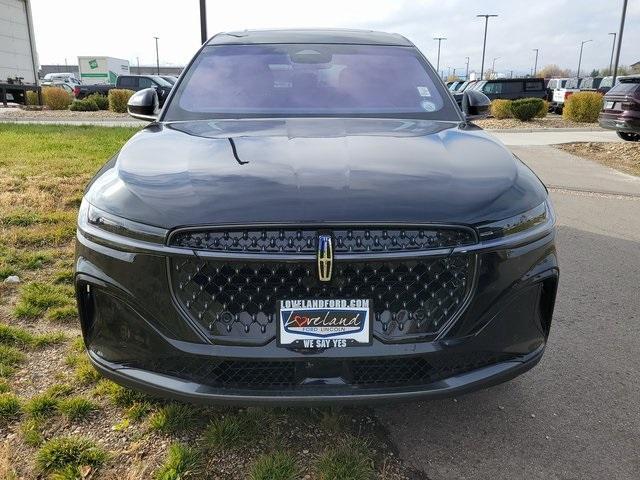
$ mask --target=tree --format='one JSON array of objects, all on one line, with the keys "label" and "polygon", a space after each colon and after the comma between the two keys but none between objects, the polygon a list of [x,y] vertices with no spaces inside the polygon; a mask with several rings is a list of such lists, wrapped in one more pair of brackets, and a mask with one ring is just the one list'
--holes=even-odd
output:
[{"label": "tree", "polygon": [[555,64],[551,64],[546,66],[539,70],[538,76],[546,78],[559,77],[569,77],[571,73],[569,69],[563,69]]},{"label": "tree", "polygon": [[589,76],[592,77],[596,77],[600,76],[600,71],[597,69],[593,69]]},{"label": "tree", "polygon": [[461,80],[460,77],[452,75],[449,75],[446,80],[448,82],[459,81]]}]

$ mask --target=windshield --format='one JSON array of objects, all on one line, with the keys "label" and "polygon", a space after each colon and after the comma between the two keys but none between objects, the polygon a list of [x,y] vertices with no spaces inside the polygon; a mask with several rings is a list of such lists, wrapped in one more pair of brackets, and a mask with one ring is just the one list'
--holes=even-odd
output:
[{"label": "windshield", "polygon": [[212,118],[265,117],[284,116],[377,116],[459,120],[457,112],[445,89],[416,49],[407,47],[329,44],[264,44],[260,45],[230,45],[206,47],[186,72],[166,110],[164,121]]}]

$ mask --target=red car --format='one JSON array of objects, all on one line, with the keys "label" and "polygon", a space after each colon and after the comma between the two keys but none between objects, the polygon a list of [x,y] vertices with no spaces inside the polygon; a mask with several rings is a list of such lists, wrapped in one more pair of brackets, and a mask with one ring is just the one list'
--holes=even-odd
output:
[{"label": "red car", "polygon": [[603,109],[599,116],[599,123],[601,127],[615,130],[620,138],[627,141],[640,141],[640,75],[636,76],[630,76],[620,80],[620,83],[609,90],[605,96]]}]

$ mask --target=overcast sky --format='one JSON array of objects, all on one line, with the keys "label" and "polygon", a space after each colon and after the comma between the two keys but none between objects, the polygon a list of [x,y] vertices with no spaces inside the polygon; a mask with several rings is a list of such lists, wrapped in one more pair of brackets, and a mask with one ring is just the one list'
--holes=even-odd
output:
[{"label": "overcast sky", "polygon": [[[533,48],[540,48],[539,67],[553,63],[576,70],[580,41],[594,40],[584,46],[583,69],[588,70],[609,66],[612,38],[607,32],[618,32],[622,0],[502,0],[325,0],[319,1],[291,0],[208,0],[208,32],[211,37],[215,32],[259,28],[328,27],[373,29],[400,33],[412,40],[435,65],[437,48],[434,36],[448,37],[442,44],[440,68],[464,69],[466,56],[470,57],[471,70],[480,68],[484,20],[475,16],[484,13],[500,14],[498,18],[490,19],[485,65],[490,67],[493,57],[500,57],[496,62],[496,71],[528,72],[533,66],[535,54]],[[159,36],[160,60],[162,64],[184,65],[198,48],[200,40],[198,0],[89,0],[67,3],[48,0],[32,0],[36,39],[40,63],[77,63],[77,55],[102,55],[128,59],[134,65],[138,56],[142,65],[155,63],[154,36]],[[640,61],[640,0],[630,0],[620,62],[624,65]]]}]

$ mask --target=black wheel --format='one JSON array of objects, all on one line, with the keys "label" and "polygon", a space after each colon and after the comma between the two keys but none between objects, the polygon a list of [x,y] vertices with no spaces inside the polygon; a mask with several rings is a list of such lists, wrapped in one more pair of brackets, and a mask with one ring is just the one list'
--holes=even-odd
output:
[{"label": "black wheel", "polygon": [[617,131],[616,134],[617,132],[618,137],[626,141],[640,141],[640,134],[636,133],[632,133],[624,132]]}]

